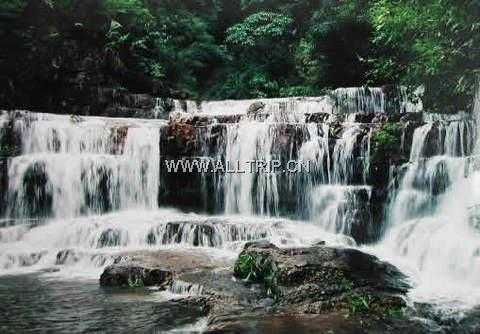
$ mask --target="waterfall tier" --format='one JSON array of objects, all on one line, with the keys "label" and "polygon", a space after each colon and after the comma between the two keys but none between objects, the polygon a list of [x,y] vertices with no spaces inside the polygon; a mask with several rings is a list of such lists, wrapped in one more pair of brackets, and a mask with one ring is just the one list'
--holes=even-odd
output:
[{"label": "waterfall tier", "polygon": [[[132,119],[68,116],[23,112],[1,112],[0,117],[0,212],[6,218],[0,222],[0,271],[11,272],[21,269],[36,270],[63,267],[102,268],[111,262],[114,255],[143,250],[205,248],[210,255],[230,258],[248,241],[267,239],[281,246],[309,245],[322,241],[347,246],[381,241],[376,247],[364,248],[396,263],[408,273],[417,284],[411,295],[434,303],[436,298],[478,304],[476,264],[480,253],[478,238],[478,166],[477,121],[466,113],[446,118],[420,112],[421,106],[409,102],[403,89],[369,88],[337,89],[324,97],[212,102],[171,101],[169,119],[164,121]],[[241,167],[242,172],[225,170],[168,170],[167,162],[197,162],[201,160],[213,165]],[[252,160],[278,169],[248,171]],[[169,107],[160,98],[152,108],[159,116]],[[449,286],[465,286],[472,291],[468,297],[461,291],[453,293]],[[186,214],[158,209],[167,205],[197,214]],[[292,162],[307,169],[284,170]],[[439,277],[438,283],[429,287],[424,283]],[[178,285],[175,290],[188,289]]]}]

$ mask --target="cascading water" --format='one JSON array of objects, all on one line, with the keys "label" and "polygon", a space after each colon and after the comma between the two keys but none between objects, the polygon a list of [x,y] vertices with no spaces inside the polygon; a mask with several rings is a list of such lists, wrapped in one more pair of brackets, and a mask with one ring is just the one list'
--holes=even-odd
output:
[{"label": "cascading water", "polygon": [[[215,121],[197,126],[195,144],[202,146],[201,155],[227,163],[227,169],[241,169],[215,176],[215,187],[221,199],[217,216],[182,213],[174,210],[157,208],[163,191],[160,166],[165,158],[162,143],[175,135],[163,130],[168,128],[167,122],[21,113],[20,117],[13,117],[13,125],[21,150],[8,159],[8,186],[6,219],[0,220],[0,274],[59,268],[63,274],[72,273],[96,277],[117,256],[139,252],[196,250],[214,258],[233,260],[246,241],[266,239],[282,246],[302,246],[325,241],[330,244],[354,247],[357,243],[350,236],[363,235],[373,220],[371,206],[376,197],[371,176],[374,151],[373,136],[384,121],[375,119],[389,116],[385,110],[393,105],[381,89],[337,89],[329,97],[195,103],[174,101],[175,112],[188,111],[192,117],[215,116]],[[392,174],[392,184],[399,185],[389,193],[386,234],[379,244],[365,249],[393,262],[411,277],[414,287],[411,293],[412,299],[460,309],[480,304],[480,241],[478,229],[480,225],[480,173],[477,166],[480,143],[475,141],[478,122],[465,115],[451,117],[426,115],[416,123],[414,133],[407,134],[409,117],[402,121],[401,151],[407,154],[400,161],[411,160]],[[286,173],[268,170],[278,160],[282,162],[293,161],[310,169],[306,172]],[[200,294],[203,288],[176,281],[169,292],[190,295]],[[399,99],[394,104],[401,111],[417,111],[416,106]],[[262,162],[268,171],[249,171],[252,161]],[[0,115],[0,130],[12,120],[6,113]],[[241,115],[235,121],[220,123],[225,115]],[[262,102],[258,113],[248,112],[253,102]],[[201,187],[203,199],[211,196],[211,187]],[[476,102],[475,115],[480,114],[480,101]],[[209,146],[211,137],[216,137],[214,146]]]},{"label": "cascading water", "polygon": [[43,115],[37,114],[30,120],[23,118],[16,120],[15,126],[21,137],[22,154],[11,160],[8,175],[9,184],[8,205],[8,212],[11,217],[26,217],[40,215],[49,215],[57,217],[72,217],[83,214],[138,207],[157,208],[159,177],[159,134],[162,123],[140,124],[117,123],[103,119],[76,120],[67,116]]},{"label": "cascading water", "polygon": [[[402,177],[399,188],[392,197],[389,213],[389,226],[385,237],[372,251],[389,260],[408,273],[415,288],[410,293],[413,300],[437,305],[441,310],[449,312],[461,310],[480,304],[480,234],[477,226],[472,223],[475,219],[475,209],[480,203],[480,173],[478,169],[469,165],[477,158],[466,156],[479,150],[478,142],[474,145],[479,120],[431,120],[427,118],[428,124],[416,130],[410,160]],[[478,93],[473,114],[477,118],[480,110]]]},{"label": "cascading water", "polygon": [[[366,183],[369,172],[371,129],[368,125],[350,122],[351,117],[359,114],[378,113],[384,112],[384,97],[380,89],[374,89],[369,94],[364,88],[339,90],[334,92],[340,97],[336,107],[341,112],[351,113],[348,117],[343,114],[332,114],[321,124],[305,122],[304,112],[313,112],[314,108],[303,106],[296,100],[279,102],[278,100],[266,101],[262,114],[268,115],[266,120],[262,120],[261,114],[249,115],[239,123],[227,125],[225,151],[225,161],[229,167],[238,168],[243,172],[237,173],[228,173],[219,180],[224,194],[224,211],[231,214],[237,213],[248,215],[256,214],[274,216],[281,215],[287,206],[291,207],[292,216],[307,219],[315,222],[330,232],[350,234],[353,225],[370,218],[368,206],[370,201],[371,189]],[[285,173],[287,161],[293,161],[303,172]],[[230,112],[241,113],[246,106],[240,102]],[[257,166],[254,161],[263,163],[267,168],[262,172],[256,171]],[[282,164],[280,169],[272,170],[274,163]],[[296,203],[287,202],[289,197],[294,198]],[[219,102],[212,102],[215,111]],[[202,108],[208,108],[209,104],[203,104]],[[331,112],[336,108],[332,105]]]},{"label": "cascading water", "polygon": [[253,214],[257,208],[260,214],[265,214],[276,213],[278,209],[278,199],[277,180],[275,175],[270,175],[267,173],[259,173],[258,175],[252,170],[253,166],[251,162],[261,159],[267,163],[271,163],[273,158],[272,153],[274,133],[273,135],[274,128],[267,123],[246,120],[241,122],[237,125],[228,126],[227,131],[226,160],[232,167],[236,166],[240,167],[241,172],[237,173],[227,173],[224,180],[225,202],[225,212],[230,213]]},{"label": "cascading water", "polygon": [[[176,246],[236,249],[235,243],[264,238],[277,239],[283,244],[288,240],[298,240],[299,231],[285,233],[285,226],[294,226],[293,222],[260,226],[249,218],[249,224],[215,222],[207,222],[205,217],[168,215],[169,219],[151,218],[145,210],[156,209],[160,185],[160,134],[167,122],[50,115],[46,114],[24,114],[13,118],[15,133],[20,138],[21,154],[9,160],[7,217],[24,219],[42,217],[47,219],[32,224],[30,220],[18,220],[14,225],[0,230],[0,244],[4,248],[1,267],[11,269],[19,266],[44,267],[55,265],[57,255],[67,249],[74,249],[82,264],[98,264],[98,254],[105,255],[129,249],[145,249]],[[313,162],[314,171],[307,173],[275,173],[265,172],[227,173],[218,178],[217,189],[223,192],[223,210],[228,214],[280,216],[285,200],[284,191],[289,191],[297,218],[315,220],[321,228],[330,232],[350,234],[353,220],[364,219],[366,213],[361,209],[369,201],[370,189],[365,184],[365,176],[368,172],[369,137],[368,130],[356,123],[339,124],[339,115],[332,114],[334,107],[329,96],[320,98],[264,100],[266,110],[258,115],[251,115],[238,123],[226,125],[224,147],[218,152],[208,152],[224,159],[232,169],[238,167],[245,171],[252,167],[248,161],[260,160],[268,164],[277,159],[282,161]],[[191,109],[200,106],[201,110],[218,114],[231,104],[236,105],[232,113],[245,113],[250,102],[214,102],[201,104],[175,101],[175,108]],[[375,94],[353,94],[348,101],[349,106],[356,98],[360,113],[379,112],[384,98],[379,90],[374,90]],[[330,113],[332,119],[322,124],[305,123],[305,115],[313,112]],[[311,234],[329,238],[319,229],[312,226],[316,232]],[[143,210],[138,215],[128,214],[123,210]],[[95,215],[114,212],[104,218]]]},{"label": "cascading water", "polygon": [[[22,114],[13,117],[15,133],[21,140],[21,154],[9,159],[7,220],[2,221],[0,227],[0,270],[9,273],[19,270],[37,270],[59,266],[81,268],[80,272],[98,276],[100,270],[112,261],[114,255],[133,250],[152,250],[160,248],[181,248],[198,247],[209,248],[212,256],[233,256],[245,241],[269,238],[283,244],[301,244],[325,239],[340,243],[351,241],[326,234],[312,226],[316,232],[304,235],[296,230],[296,224],[287,220],[270,221],[265,219],[226,217],[207,217],[157,209],[160,181],[160,133],[167,124],[163,121],[149,121],[87,117],[82,118],[44,114]],[[256,136],[251,136],[252,132],[236,131],[237,135],[257,141],[259,137],[267,141],[259,143],[267,152],[269,136],[263,123],[257,123]],[[248,152],[249,147],[258,147],[254,145],[239,146],[232,143],[227,153],[233,159],[249,153],[254,157],[254,152]],[[237,188],[231,188],[247,197],[243,181],[239,180]],[[244,210],[249,209],[246,202],[232,203],[227,205],[237,205]],[[42,218],[35,221],[29,218]]]},{"label": "cascading water", "polygon": [[[301,191],[307,190],[307,195],[301,206],[306,208],[309,219],[316,222],[325,229],[331,232],[351,235],[353,225],[357,219],[370,220],[367,207],[370,199],[371,186],[363,185],[355,185],[355,183],[365,183],[369,170],[368,162],[370,151],[370,136],[363,131],[358,124],[350,124],[346,125],[341,137],[336,140],[331,152],[329,139],[330,125],[327,123],[322,125],[320,130],[316,124],[308,124],[309,139],[301,146],[299,160],[304,161],[313,161],[316,169],[305,175],[300,183]],[[362,171],[360,178],[358,173],[359,167]],[[357,160],[361,160],[361,165],[357,164]]]}]

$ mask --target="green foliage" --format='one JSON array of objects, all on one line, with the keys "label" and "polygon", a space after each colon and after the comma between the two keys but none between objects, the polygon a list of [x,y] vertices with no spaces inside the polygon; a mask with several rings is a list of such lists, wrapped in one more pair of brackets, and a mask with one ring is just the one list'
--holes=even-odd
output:
[{"label": "green foliage", "polygon": [[305,38],[300,40],[295,50],[295,64],[296,70],[299,76],[305,83],[313,85],[321,81],[325,74],[326,60],[324,55],[315,56],[315,43],[311,40]]},{"label": "green foliage", "polygon": [[406,311],[404,307],[391,307],[386,310],[386,316],[394,318],[401,318],[399,319],[405,318],[406,314]]},{"label": "green foliage", "polygon": [[0,156],[9,157],[7,156],[12,156],[15,152],[15,148],[13,145],[6,143],[0,143]]},{"label": "green foliage", "polygon": [[426,89],[425,105],[429,108],[439,110],[453,111],[457,108],[467,109],[472,98],[475,77],[480,65],[480,61],[477,57],[480,45],[480,23],[478,19],[480,15],[480,3],[476,1],[432,0],[423,1],[413,0],[405,0],[395,1],[380,0],[375,1],[371,9],[371,21],[375,31],[374,41],[380,51],[378,55],[371,60],[374,68],[371,74],[375,77],[383,76],[387,81],[399,80],[403,83],[414,86],[425,85]]},{"label": "green foliage", "polygon": [[277,287],[277,265],[269,259],[268,256],[264,256],[257,254],[252,254],[247,252],[240,255],[235,264],[234,271],[236,276],[247,281],[264,283],[267,295],[277,299],[280,293]]},{"label": "green foliage", "polygon": [[400,123],[385,123],[382,128],[375,131],[372,136],[372,162],[374,163],[383,161],[384,163],[388,161],[388,159],[392,158],[396,156],[400,153],[400,148],[401,144],[400,140],[402,133],[402,129]]},{"label": "green foliage", "polygon": [[[252,98],[319,94],[326,89],[347,86],[402,84],[412,87],[425,86],[424,106],[437,111],[450,112],[470,108],[475,77],[479,73],[480,27],[480,2],[475,0],[460,1],[452,0],[235,0],[99,0],[78,11],[81,2],[69,0],[51,0],[47,2],[56,17],[35,17],[32,24],[18,20],[30,0],[0,0],[0,69],[0,77],[10,84],[0,86],[0,99],[23,101],[39,82],[59,77],[60,73],[51,67],[52,61],[65,55],[56,54],[61,47],[76,41],[93,53],[103,52],[117,60],[119,64],[106,80],[112,86],[120,85],[134,91],[174,97],[197,99]],[[379,141],[389,141],[385,134]],[[12,93],[15,88],[26,92]]]},{"label": "green foliage", "polygon": [[234,65],[230,67],[222,79],[227,85],[220,90],[228,97],[271,97],[280,95],[280,89],[294,69],[293,58],[290,51],[293,43],[293,18],[287,15],[263,11],[251,15],[227,30],[225,39]]},{"label": "green foliage", "polygon": [[26,5],[28,1],[26,0],[0,0],[0,15],[7,15],[10,13],[12,14],[19,13],[23,10]]},{"label": "green foliage", "polygon": [[349,299],[350,311],[352,314],[365,313],[369,312],[371,307],[370,307],[372,300],[372,299],[370,295],[364,295],[354,294],[350,296],[349,295]]},{"label": "green foliage", "polygon": [[269,12],[259,12],[248,17],[242,22],[233,26],[227,30],[226,42],[229,44],[242,49],[247,49],[259,47],[262,48],[266,48],[274,46],[276,42],[284,42],[291,34],[291,29],[293,21],[291,17],[281,14]]},{"label": "green foliage", "polygon": [[309,52],[309,58],[317,60],[316,70],[308,74],[316,85],[324,87],[361,86],[367,82],[367,75],[370,65],[367,61],[370,57],[372,51],[371,44],[371,26],[364,16],[368,9],[366,1],[343,1],[331,6],[322,7],[314,12],[309,23],[310,28],[307,34],[307,39],[311,45]]},{"label": "green foliage", "polygon": [[120,18],[124,20],[130,24],[133,28],[137,28],[136,26],[140,25],[140,26],[149,24],[154,18],[142,0],[104,0],[104,4],[105,8],[110,14]]},{"label": "green foliage", "polygon": [[287,87],[281,87],[279,91],[279,96],[282,97],[291,97],[306,96],[310,96],[317,95],[318,92],[316,91],[314,87],[310,86],[289,86]]},{"label": "green foliage", "polygon": [[144,283],[142,278],[141,277],[133,276],[129,276],[128,279],[128,286],[132,288],[144,287]]}]

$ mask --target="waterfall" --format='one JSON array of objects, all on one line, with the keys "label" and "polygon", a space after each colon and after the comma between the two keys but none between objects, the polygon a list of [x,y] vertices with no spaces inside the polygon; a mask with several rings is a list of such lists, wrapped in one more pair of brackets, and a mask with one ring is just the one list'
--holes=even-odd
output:
[{"label": "waterfall", "polygon": [[94,118],[84,120],[66,116],[45,115],[35,114],[29,119],[25,117],[16,120],[15,127],[21,138],[22,154],[11,159],[8,172],[8,212],[11,217],[26,217],[39,215],[59,217],[72,217],[80,215],[136,207],[153,208],[157,207],[160,159],[159,129],[160,125],[130,124],[126,122]]},{"label": "waterfall", "polygon": [[251,162],[261,160],[270,164],[273,158],[272,154],[274,134],[271,125],[272,124],[246,120],[241,122],[237,125],[231,125],[227,129],[226,161],[231,166],[238,166],[240,170],[238,173],[226,173],[224,182],[225,202],[225,209],[226,213],[232,213],[253,214],[257,207],[260,214],[275,214],[278,209],[278,193],[276,176],[268,173],[255,173],[252,166]]},{"label": "waterfall", "polygon": [[386,99],[384,92],[381,88],[370,88],[364,87],[360,88],[353,87],[349,88],[339,88],[334,91],[333,94],[336,100],[336,105],[339,110],[347,113],[366,112],[372,112],[376,113],[385,111]]},{"label": "waterfall", "polygon": [[233,258],[246,241],[269,239],[285,246],[299,246],[324,240],[334,244],[354,244],[354,241],[348,238],[327,233],[318,228],[304,224],[304,228],[298,229],[300,222],[295,222],[284,219],[255,218],[230,216],[206,216],[182,213],[167,208],[154,211],[146,211],[132,210],[112,213],[99,216],[92,216],[56,219],[36,225],[26,221],[0,230],[0,272],[30,271],[53,268],[60,265],[70,267],[75,267],[88,275],[92,273],[97,277],[99,270],[112,262],[115,256],[131,251],[152,251],[162,249],[180,250],[194,248],[200,248],[210,256]]},{"label": "waterfall", "polygon": [[[370,177],[370,163],[372,134],[385,118],[406,110],[404,96],[384,88],[341,88],[320,97],[201,102],[157,99],[154,110],[158,116],[168,106],[173,112],[169,121],[67,116],[18,112],[14,118],[2,113],[1,124],[12,123],[20,151],[8,159],[7,217],[14,222],[0,229],[0,267],[11,269],[20,266],[42,268],[64,263],[105,266],[117,252],[144,249],[198,247],[226,252],[238,251],[244,242],[261,239],[273,240],[282,245],[302,245],[323,239],[338,241],[342,244],[353,245],[352,237],[361,242],[369,240],[374,218],[372,204],[375,199]],[[416,157],[419,161],[440,152],[458,158],[469,153],[473,146],[469,140],[474,124],[462,124],[453,120],[435,120],[424,132],[415,132]],[[229,216],[221,218],[171,213],[158,209],[158,203],[171,195],[173,205],[181,204],[171,193],[182,193],[185,187],[196,187],[199,202],[214,198],[215,212]],[[160,167],[171,155],[180,159],[193,159],[199,156],[224,165],[224,172],[184,176],[164,174]],[[442,178],[449,166],[439,163],[428,172],[432,180]],[[440,200],[432,189],[425,200],[433,211]],[[424,148],[441,137],[441,146],[432,152]],[[419,182],[405,177],[402,181],[416,188]],[[403,213],[401,205],[391,211],[400,217]],[[171,130],[171,123],[178,124],[180,135]],[[188,138],[180,138],[183,130],[188,131]],[[293,161],[295,171],[286,170]],[[170,184],[163,177],[176,180]],[[34,223],[29,218],[41,219]]]},{"label": "waterfall", "polygon": [[[265,121],[259,120],[254,116],[250,116],[236,124],[227,124],[226,138],[225,161],[229,167],[239,167],[240,173],[228,173],[220,180],[224,194],[224,212],[248,215],[258,214],[276,217],[286,211],[286,206],[290,206],[294,217],[305,218],[321,226],[329,232],[351,234],[356,225],[369,224],[371,219],[369,205],[371,197],[371,187],[366,184],[369,171],[369,165],[371,130],[368,126],[353,122],[338,123],[338,116],[320,124],[314,123],[307,123],[293,110],[280,106],[275,109],[271,103],[272,111]],[[372,100],[367,104],[365,95],[351,93],[365,109],[357,109],[357,113],[372,112],[379,112],[383,104],[375,105]],[[283,168],[276,171],[252,171],[251,161],[260,161],[268,166],[280,161]],[[285,163],[292,161],[301,166],[309,167],[298,173],[286,172]],[[346,92],[355,92],[351,88]]]},{"label": "waterfall", "polygon": [[[432,303],[444,311],[467,308],[476,305],[480,302],[480,242],[478,226],[472,223],[476,218],[474,209],[480,204],[480,173],[478,169],[470,166],[472,159],[468,155],[478,151],[478,143],[474,145],[478,123],[471,119],[458,119],[430,120],[428,124],[416,130],[410,160],[402,177],[399,188],[395,193],[390,206],[389,227],[383,240],[372,251],[388,259],[409,274],[415,287],[411,292],[412,298],[417,301]],[[473,115],[477,118],[480,112],[478,94]]]}]

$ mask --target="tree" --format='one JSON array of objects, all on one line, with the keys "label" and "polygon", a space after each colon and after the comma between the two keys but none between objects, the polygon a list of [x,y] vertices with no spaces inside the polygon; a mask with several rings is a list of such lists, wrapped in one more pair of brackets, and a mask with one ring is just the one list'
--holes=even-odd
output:
[{"label": "tree", "polygon": [[447,112],[454,112],[460,109],[469,109],[473,94],[474,81],[480,67],[480,60],[478,56],[480,52],[480,1],[430,0],[426,1],[412,0],[404,0],[394,1],[380,0],[374,2],[371,12],[371,18],[375,33],[374,41],[380,52],[375,56],[373,76],[384,77],[386,81],[397,81],[413,87],[425,84],[426,92],[424,99],[424,104],[428,109]]},{"label": "tree", "polygon": [[293,59],[291,53],[291,47],[294,37],[292,28],[293,18],[287,15],[270,12],[259,12],[249,16],[239,23],[228,29],[226,35],[226,42],[234,58],[234,62],[239,65],[235,68],[231,67],[232,71],[239,71],[243,75],[231,75],[226,82],[237,82],[242,78],[248,82],[239,83],[244,87],[243,91],[248,92],[246,97],[263,96],[262,97],[279,95],[280,80],[287,78],[293,69]]}]

